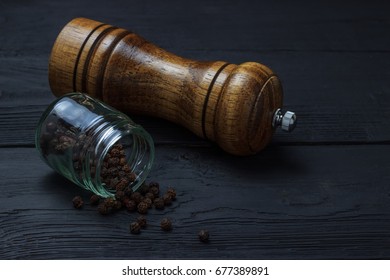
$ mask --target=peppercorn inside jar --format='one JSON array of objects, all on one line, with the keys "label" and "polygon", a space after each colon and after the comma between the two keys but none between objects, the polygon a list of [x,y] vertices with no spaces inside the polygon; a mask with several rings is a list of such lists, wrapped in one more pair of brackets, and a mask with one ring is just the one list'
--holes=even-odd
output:
[{"label": "peppercorn inside jar", "polygon": [[154,145],[151,136],[140,126],[134,123],[129,117],[104,103],[81,93],[70,93],[54,101],[43,114],[36,130],[35,139],[36,147],[44,161],[53,169],[76,184],[102,197],[113,197],[117,190],[122,190],[129,186],[135,191],[142,185],[151,169],[154,158]]}]

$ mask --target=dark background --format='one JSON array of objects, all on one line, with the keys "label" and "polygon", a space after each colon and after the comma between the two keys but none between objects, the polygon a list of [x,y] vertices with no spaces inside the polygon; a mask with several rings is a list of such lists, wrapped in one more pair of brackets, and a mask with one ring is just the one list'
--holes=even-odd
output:
[{"label": "dark background", "polygon": [[[386,259],[390,257],[390,28],[390,5],[383,1],[148,1],[70,1],[34,1],[0,0],[0,259],[7,259],[210,259]],[[53,99],[47,77],[48,60],[55,38],[66,23],[79,15],[131,30],[157,45],[178,55],[198,60],[223,60],[235,63],[255,61],[268,65],[281,77],[285,92],[285,108],[295,111],[299,118],[298,128],[291,134],[277,132],[267,149],[255,156],[242,158],[228,155],[212,144],[198,138],[183,128],[161,120],[131,116],[152,135],[156,143],[156,160],[149,179],[160,182],[162,187],[175,186],[179,199],[165,211],[152,211],[147,215],[150,226],[139,235],[129,235],[128,225],[136,215],[123,211],[108,217],[99,215],[89,204],[82,210],[73,209],[71,201],[74,195],[81,194],[87,201],[90,195],[56,174],[41,161],[34,147],[34,131],[41,113]],[[174,220],[174,230],[169,233],[160,232],[159,219],[169,215]],[[209,244],[198,242],[197,233],[202,228],[209,229],[211,236]]]}]

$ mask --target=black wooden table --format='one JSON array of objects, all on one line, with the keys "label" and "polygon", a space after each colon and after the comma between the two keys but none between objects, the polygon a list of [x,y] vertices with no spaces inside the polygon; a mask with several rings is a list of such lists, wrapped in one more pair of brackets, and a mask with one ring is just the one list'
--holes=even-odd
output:
[{"label": "black wooden table", "polygon": [[[390,6],[383,1],[215,1],[124,1],[50,1],[28,1],[0,0],[0,259],[308,259],[388,259],[390,255]],[[156,160],[149,179],[160,182],[162,187],[175,186],[179,199],[164,211],[151,210],[148,215],[149,227],[139,235],[129,234],[128,225],[136,215],[122,211],[110,216],[102,216],[88,204],[81,210],[74,209],[70,200],[78,193],[88,200],[89,194],[55,173],[41,161],[34,147],[34,131],[41,113],[53,99],[47,80],[48,60],[53,42],[61,29],[69,20],[80,16],[90,18],[132,30],[148,40],[178,55],[198,60],[222,60],[237,63],[256,61],[270,66],[281,78],[285,92],[285,107],[296,112],[300,122],[292,134],[277,132],[267,149],[255,156],[241,158],[228,155],[212,144],[198,138],[183,128],[162,120],[137,116],[130,116],[153,135],[156,145]],[[157,223],[165,216],[173,218],[174,230],[168,233],[162,232]],[[200,243],[196,235],[200,229],[208,229],[211,235],[209,244]]]}]

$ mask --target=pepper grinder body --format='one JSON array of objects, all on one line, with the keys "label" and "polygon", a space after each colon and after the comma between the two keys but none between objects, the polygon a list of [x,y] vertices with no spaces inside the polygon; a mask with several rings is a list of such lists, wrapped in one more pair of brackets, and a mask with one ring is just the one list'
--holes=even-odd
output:
[{"label": "pepper grinder body", "polygon": [[215,142],[224,150],[234,155],[247,155],[254,154],[263,149],[270,141],[275,129],[273,119],[276,111],[282,107],[283,94],[279,78],[267,67],[259,63],[249,62],[238,65],[222,61],[208,62],[195,61],[177,56],[154,45],[137,35],[127,30],[84,18],[76,18],[66,25],[57,38],[52,50],[49,66],[49,80],[52,91],[57,97],[69,92],[84,92],[126,113],[148,115],[166,119],[186,127],[197,135]]}]

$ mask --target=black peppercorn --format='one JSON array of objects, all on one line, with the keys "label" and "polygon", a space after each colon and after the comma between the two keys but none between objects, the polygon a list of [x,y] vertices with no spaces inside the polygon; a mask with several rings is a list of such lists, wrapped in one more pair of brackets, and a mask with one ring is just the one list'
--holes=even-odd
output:
[{"label": "black peppercorn", "polygon": [[170,194],[169,193],[165,193],[167,194],[164,194],[162,198],[164,202],[165,205],[171,205],[172,203],[172,198]]},{"label": "black peppercorn", "polygon": [[82,196],[75,196],[72,200],[72,201],[74,208],[78,209],[82,208],[82,207],[84,203],[82,198],[80,197]]},{"label": "black peppercorn", "polygon": [[158,182],[150,182],[149,184],[149,188],[154,187],[156,187],[158,190],[160,186]]},{"label": "black peppercorn", "polygon": [[164,200],[161,198],[155,198],[155,201],[154,199],[153,203],[155,207],[155,208],[160,210],[164,209],[165,205]]},{"label": "black peppercorn", "polygon": [[116,157],[120,156],[120,150],[118,148],[114,147],[110,150],[110,155]]},{"label": "black peppercorn", "polygon": [[144,196],[145,198],[149,198],[153,203],[153,201],[155,197],[153,196],[155,195],[149,192],[147,192]]},{"label": "black peppercorn", "polygon": [[141,228],[145,228],[147,224],[147,221],[145,216],[141,215],[142,216],[137,217],[136,222],[138,222],[138,224],[139,224]]},{"label": "black peppercorn", "polygon": [[123,204],[122,203],[121,201],[117,200],[114,201],[113,209],[118,210],[120,210],[121,209]]},{"label": "black peppercorn", "polygon": [[107,207],[105,203],[103,202],[101,202],[98,206],[98,212],[102,215],[106,215],[110,213],[111,209]]},{"label": "black peppercorn", "polygon": [[120,162],[119,158],[115,157],[110,157],[112,158],[109,158],[107,162],[108,162],[109,167],[117,167],[119,164],[119,160]]},{"label": "black peppercorn", "polygon": [[119,178],[115,176],[115,177],[110,180],[108,185],[111,189],[115,189],[115,187],[119,182]]},{"label": "black peppercorn", "polygon": [[107,171],[108,171],[108,176],[106,177],[116,176],[117,172],[117,168],[115,167],[109,167]]},{"label": "black peppercorn", "polygon": [[153,203],[151,199],[149,198],[145,198],[144,197],[143,202],[146,203],[147,207],[150,208],[151,208]]},{"label": "black peppercorn", "polygon": [[171,231],[172,229],[172,221],[168,218],[163,218],[160,223],[160,226],[162,230],[167,231]]},{"label": "black peppercorn", "polygon": [[132,173],[131,172],[131,169],[129,165],[124,165],[122,168],[122,170],[128,174]]},{"label": "black peppercorn", "polygon": [[137,205],[137,209],[140,214],[146,214],[148,210],[148,205],[147,203],[142,201],[143,202],[141,202]]},{"label": "black peppercorn", "polygon": [[172,187],[168,187],[167,191],[165,192],[170,195],[172,200],[175,200],[176,198],[176,190]]},{"label": "black peppercorn", "polygon": [[137,176],[134,172],[128,172],[127,174],[126,172],[126,177],[130,182],[134,182],[136,180]]},{"label": "black peppercorn", "polygon": [[125,157],[121,157],[119,160],[119,165],[124,166],[126,163],[126,158]]},{"label": "black peppercorn", "polygon": [[118,208],[115,207],[117,207],[114,199],[112,198],[106,198],[99,204],[98,209],[99,213],[103,215],[106,215],[111,213]]},{"label": "black peppercorn", "polygon": [[205,243],[209,241],[209,234],[208,230],[200,230],[198,234],[199,239],[201,242],[205,242]]},{"label": "black peppercorn", "polygon": [[115,199],[111,197],[110,197],[108,198],[107,198],[103,201],[107,207],[109,207],[113,208],[115,205]]},{"label": "black peppercorn", "polygon": [[131,199],[135,201],[137,204],[141,202],[143,198],[141,194],[139,192],[135,192],[131,195]]},{"label": "black peppercorn", "polygon": [[126,186],[128,187],[125,187],[124,192],[126,196],[130,198],[133,193],[133,191],[131,187],[130,186]]},{"label": "black peppercorn", "polygon": [[133,234],[139,234],[141,229],[141,227],[139,223],[137,222],[132,222],[130,225],[130,232]]},{"label": "black peppercorn", "polygon": [[126,177],[126,173],[119,168],[118,167],[119,172],[118,170],[118,177],[121,178],[125,178]]},{"label": "black peppercorn", "polygon": [[153,186],[149,188],[149,192],[153,194],[155,198],[159,196],[159,188],[155,186]]},{"label": "black peppercorn", "polygon": [[125,197],[125,192],[120,190],[116,191],[115,195],[115,199],[119,201],[123,201],[123,200]]},{"label": "black peppercorn", "polygon": [[130,182],[127,178],[122,177],[119,182],[115,185],[115,189],[118,191],[124,191],[126,187],[127,187]]},{"label": "black peppercorn", "polygon": [[124,201],[124,202],[126,209],[130,212],[132,212],[136,210],[137,206],[137,204],[135,203],[136,202],[130,199],[127,200]]},{"label": "black peppercorn", "polygon": [[95,206],[99,204],[100,198],[98,195],[95,194],[91,196],[90,199],[90,205],[91,205]]}]

